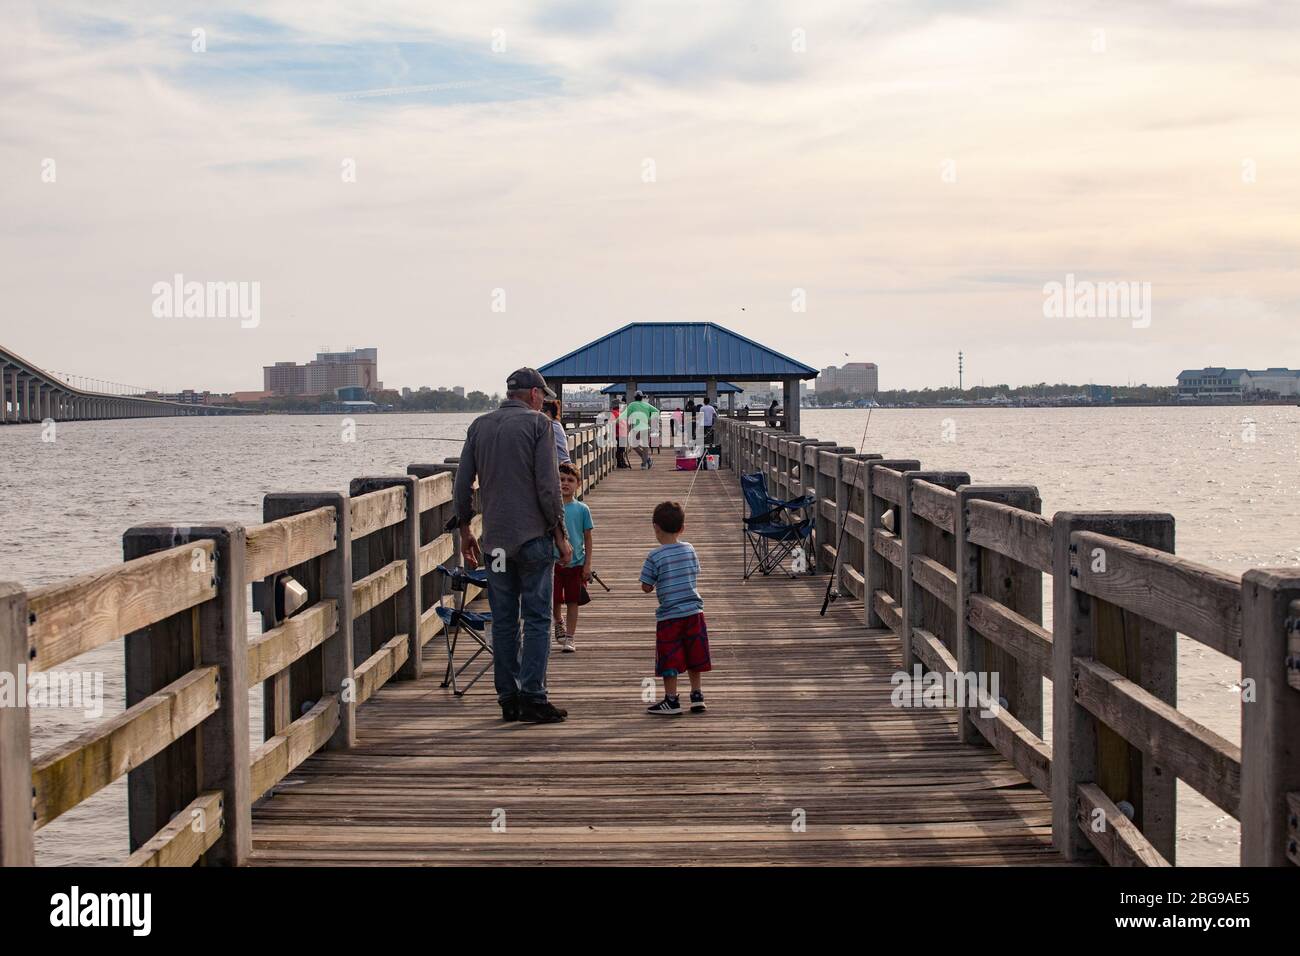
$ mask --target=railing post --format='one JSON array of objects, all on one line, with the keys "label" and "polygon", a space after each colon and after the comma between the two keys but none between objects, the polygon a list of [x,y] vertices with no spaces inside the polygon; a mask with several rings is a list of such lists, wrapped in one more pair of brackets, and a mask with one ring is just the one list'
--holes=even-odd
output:
[{"label": "railing post", "polygon": [[1300,860],[1294,834],[1299,827],[1292,821],[1297,811],[1288,807],[1287,794],[1300,792],[1300,581],[1297,568],[1247,570],[1242,579],[1243,623],[1241,661],[1242,684],[1253,680],[1253,701],[1243,695],[1241,708],[1242,774],[1240,809],[1242,866],[1280,866]]},{"label": "railing post", "polygon": [[[1041,499],[1035,486],[967,485],[957,489],[956,528],[956,566],[958,599],[956,657],[960,674],[998,673],[1000,694],[1007,702],[1007,709],[1017,720],[1038,737],[1043,737],[1042,673],[985,638],[970,626],[968,616],[972,594],[983,594],[1039,625],[1042,621],[1042,572],[972,543],[966,538],[970,500],[994,501],[1037,514],[1041,513]],[[965,743],[984,743],[984,737],[971,721],[966,708],[959,713],[959,739]]]},{"label": "railing post", "polygon": [[867,628],[879,628],[886,625],[875,608],[875,593],[882,590],[889,593],[891,582],[898,581],[899,607],[901,613],[902,589],[901,571],[876,550],[874,539],[876,530],[888,530],[884,519],[887,512],[893,515],[893,532],[901,541],[902,523],[900,506],[880,496],[876,491],[874,478],[877,468],[885,468],[902,473],[919,468],[920,464],[916,459],[881,459],[866,462],[862,467],[864,490],[864,541],[865,561],[864,582]]},{"label": "railing post", "polygon": [[800,474],[800,494],[817,494],[822,485],[819,468],[820,464],[820,450],[825,449],[833,449],[839,446],[835,442],[807,439],[800,443],[798,447]]},{"label": "railing post", "polygon": [[951,650],[956,646],[956,613],[915,582],[912,560],[917,556],[930,557],[950,568],[955,565],[955,535],[950,531],[939,528],[914,514],[912,501],[915,482],[923,481],[953,490],[971,480],[967,472],[910,470],[903,473],[902,534],[902,605],[903,623],[901,639],[903,668],[908,670],[917,656],[913,650],[913,629],[922,627],[932,633]]},{"label": "railing post", "polygon": [[1169,552],[1174,550],[1174,518],[1169,514],[1107,512],[1087,513],[1059,512],[1053,519],[1053,716],[1052,767],[1053,843],[1068,861],[1097,858],[1094,850],[1077,823],[1078,785],[1094,782],[1115,802],[1126,801],[1134,808],[1134,824],[1171,865],[1175,862],[1175,778],[1098,721],[1076,701],[1074,658],[1092,658],[1131,680],[1171,706],[1176,701],[1176,634],[1171,630],[1072,587],[1079,563],[1087,561],[1091,567],[1104,568],[1105,554],[1079,554],[1070,537],[1077,531],[1092,531]]},{"label": "railing post", "polygon": [[[813,489],[817,495],[815,533],[819,552],[840,546],[838,531],[843,521],[842,504],[846,499],[841,496],[841,468],[843,457],[856,451],[853,447],[839,446],[823,447],[819,445],[807,453],[812,457]],[[836,559],[827,554],[824,561],[820,552],[817,556],[819,570],[824,565],[829,571],[834,569]],[[823,513],[832,503],[835,509],[832,517]],[[834,586],[841,584],[838,579]]]},{"label": "railing post", "polygon": [[404,679],[419,679],[422,675],[419,633],[420,610],[419,565],[420,531],[418,494],[418,478],[409,474],[404,476],[356,478],[350,483],[349,494],[353,499],[372,492],[398,487],[403,489],[405,504],[405,520],[369,534],[363,546],[368,549],[367,575],[394,561],[405,561],[407,572],[406,587],[371,610],[368,615],[372,629],[379,617],[381,635],[377,638],[370,633],[370,655],[379,650],[382,645],[404,631],[407,636],[408,655],[395,676]]},{"label": "railing post", "polygon": [[33,805],[30,723],[27,695],[26,667],[29,659],[27,595],[18,584],[0,582],[0,675],[7,675],[13,682],[13,693],[22,697],[0,707],[0,867],[34,866]]},{"label": "railing post", "polygon": [[206,864],[242,866],[251,851],[251,780],[247,672],[248,656],[245,529],[237,523],[186,526],[161,525],[132,527],[124,535],[125,560],[195,542],[212,539],[215,549],[210,563],[203,551],[195,549],[192,573],[212,575],[218,594],[208,601],[126,636],[126,703],[129,708],[197,666],[216,666],[219,708],[195,729],[128,774],[130,848],[133,853],[203,791],[221,790],[223,833],[202,858]]},{"label": "railing post", "polygon": [[[863,518],[863,533],[866,533],[865,507],[855,513],[852,505],[862,500],[857,493],[867,468],[867,462],[880,459],[881,455],[873,453],[856,453],[849,449],[835,456],[835,474],[832,480],[835,492],[836,512],[836,522],[833,532],[837,547],[842,543],[847,553],[839,558],[840,568],[836,587],[844,592],[845,568],[852,567],[862,577],[864,592],[866,581],[866,547],[857,537],[845,531],[848,521],[848,514],[856,513]],[[867,603],[864,593],[863,600],[865,607]]]},{"label": "railing post", "polygon": [[[310,492],[302,493],[274,493],[264,496],[263,515],[266,522],[327,507],[335,512],[335,548],[313,560],[284,570],[308,590],[310,604],[322,599],[336,601],[338,627],[322,644],[263,682],[263,722],[265,739],[270,739],[301,715],[302,704],[318,700],[323,694],[338,693],[338,724],[326,746],[330,750],[345,749],[356,745],[353,640],[352,570],[349,497],[337,492]],[[262,608],[264,630],[275,625],[273,609]],[[265,599],[274,600],[274,592],[267,588]],[[265,583],[274,586],[274,575]]]},{"label": "railing post", "polygon": [[[435,568],[422,578],[420,585],[419,626],[421,647],[429,641],[441,626],[441,622],[431,610],[439,604],[443,585],[442,573]],[[424,511],[420,516],[420,536],[421,548],[429,544],[445,533],[445,527],[455,513],[453,499],[444,504]],[[450,474],[453,485],[458,467],[458,459],[449,458],[440,464],[413,464],[408,467],[408,473],[420,479],[443,473]],[[443,564],[452,567],[462,567],[460,530],[450,531],[452,543],[452,554]]]}]

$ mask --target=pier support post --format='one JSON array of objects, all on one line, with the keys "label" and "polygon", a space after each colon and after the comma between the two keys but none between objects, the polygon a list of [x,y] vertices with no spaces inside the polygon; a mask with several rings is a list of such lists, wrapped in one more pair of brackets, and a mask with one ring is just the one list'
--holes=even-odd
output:
[{"label": "pier support post", "polygon": [[1175,862],[1175,777],[1090,714],[1075,699],[1075,658],[1093,659],[1132,681],[1171,706],[1176,704],[1176,632],[1074,588],[1079,563],[1104,561],[1104,555],[1079,553],[1070,538],[1077,531],[1091,531],[1172,553],[1174,549],[1174,519],[1170,514],[1109,512],[1082,513],[1060,512],[1053,519],[1053,740],[1052,769],[1053,843],[1068,861],[1095,859],[1097,854],[1077,823],[1078,786],[1095,782],[1113,802],[1127,801],[1134,809],[1134,824],[1171,865]]},{"label": "pier support post", "polygon": [[969,482],[971,476],[967,472],[910,470],[903,474],[902,533],[902,659],[904,669],[910,669],[914,659],[920,659],[914,649],[914,631],[919,627],[932,634],[951,651],[956,649],[956,612],[916,582],[914,574],[915,558],[922,556],[936,561],[950,569],[955,568],[956,554],[954,532],[934,525],[913,513],[913,492],[916,481],[924,481],[951,490]]},{"label": "pier support post", "polygon": [[[441,619],[437,617],[434,610],[439,603],[443,584],[442,573],[435,568],[421,578],[419,592],[419,641],[422,648],[441,628]],[[425,547],[445,533],[444,529],[455,513],[453,501],[426,509],[419,517],[419,533],[420,547]],[[459,464],[452,462],[409,465],[407,470],[409,474],[421,479],[445,473],[451,476],[453,487]],[[450,531],[452,549],[449,557],[439,563],[451,567],[461,567],[463,563],[460,552],[461,539],[459,530]]]},{"label": "pier support post", "polygon": [[[872,453],[854,453],[851,449],[835,456],[835,472],[832,479],[836,505],[836,518],[831,530],[831,540],[845,551],[839,558],[839,573],[834,586],[863,600],[865,609],[866,552],[863,542],[853,533],[856,525],[848,515],[856,514],[861,518],[866,509],[861,507],[862,497],[860,492],[868,461],[880,460],[881,455]],[[849,569],[853,570],[862,579],[848,586]],[[865,518],[862,523],[862,530],[865,535]],[[853,510],[856,503],[858,510]]]},{"label": "pier support post", "polygon": [[[817,502],[815,516],[815,537],[818,552],[816,556],[819,571],[823,567],[829,572],[834,570],[836,559],[830,552],[838,546],[838,531],[841,519],[840,474],[843,457],[856,451],[853,447],[833,445],[826,447],[820,443],[804,452],[811,460],[812,489],[817,494]],[[833,515],[825,513],[832,502],[835,509]],[[837,579],[835,586],[840,586]]]},{"label": "pier support post", "polygon": [[[338,626],[320,645],[263,682],[263,723],[265,740],[277,735],[301,714],[303,704],[329,693],[338,694],[338,724],[326,745],[329,750],[347,749],[356,743],[353,640],[352,555],[349,500],[343,493],[327,492],[274,493],[264,496],[263,515],[266,522],[322,508],[331,508],[335,515],[335,549],[284,571],[307,589],[309,605],[321,600],[335,600]],[[274,576],[264,581],[263,600],[274,600]],[[264,630],[273,625],[274,608],[261,607]]]},{"label": "pier support post", "polygon": [[27,683],[18,676],[24,674],[29,659],[28,642],[28,611],[26,594],[19,585],[0,581],[0,674],[8,674],[13,681],[13,693],[22,697],[0,705],[0,867],[34,866],[33,799],[29,710],[27,706]]},{"label": "pier support post", "polygon": [[213,540],[215,549],[211,563],[197,550],[193,573],[212,575],[218,590],[214,598],[126,636],[126,703],[129,708],[198,666],[217,666],[219,708],[195,729],[128,774],[128,803],[131,852],[141,847],[203,791],[221,790],[223,833],[202,858],[207,865],[242,866],[251,850],[251,779],[247,674],[248,642],[246,614],[245,529],[239,524],[218,523],[192,526],[159,525],[134,527],[124,534],[125,560],[204,540]]},{"label": "pier support post", "polygon": [[406,565],[406,587],[371,609],[359,626],[359,635],[369,640],[368,657],[400,633],[407,634],[407,659],[396,673],[401,679],[416,679],[422,674],[419,634],[420,609],[419,564],[420,531],[418,492],[418,478],[409,474],[404,476],[356,478],[350,483],[349,494],[354,499],[372,492],[398,487],[403,489],[406,515],[402,521],[376,531],[359,541],[354,549],[354,568],[360,577],[372,573],[395,561],[404,561]]},{"label": "pier support post", "polygon": [[817,494],[822,485],[819,469],[821,451],[839,448],[836,442],[807,439],[799,443],[798,452],[799,459],[798,472],[801,494]]},{"label": "pier support post", "polygon": [[[1040,515],[1042,501],[1035,486],[966,485],[957,489],[956,528],[956,563],[958,600],[956,657],[960,674],[998,673],[1000,693],[1010,714],[1040,739],[1043,735],[1043,672],[988,639],[972,628],[968,620],[972,595],[985,595],[1037,625],[1042,623],[1042,572],[968,541],[969,501],[980,500],[1000,503]],[[984,739],[965,710],[960,711],[958,725],[959,739],[965,743],[984,743]]]},{"label": "pier support post", "polygon": [[865,565],[864,600],[867,628],[881,628],[889,625],[878,613],[876,605],[877,591],[895,597],[900,613],[902,606],[902,573],[876,546],[877,531],[899,544],[898,552],[901,556],[902,519],[900,506],[879,494],[878,467],[903,473],[920,468],[920,462],[915,459],[880,459],[867,462],[863,467],[864,535]]},{"label": "pier support post", "polygon": [[1300,804],[1300,687],[1300,572],[1295,568],[1247,570],[1242,579],[1243,619],[1241,661],[1242,684],[1253,680],[1254,700],[1243,699],[1241,707],[1242,777],[1240,808],[1242,866],[1282,866],[1290,862],[1300,864],[1299,825],[1294,822],[1300,808],[1288,804],[1288,793]]},{"label": "pier support post", "polygon": [[788,379],[783,382],[783,397],[785,409],[785,430],[792,435],[800,434],[800,398],[799,379]]}]

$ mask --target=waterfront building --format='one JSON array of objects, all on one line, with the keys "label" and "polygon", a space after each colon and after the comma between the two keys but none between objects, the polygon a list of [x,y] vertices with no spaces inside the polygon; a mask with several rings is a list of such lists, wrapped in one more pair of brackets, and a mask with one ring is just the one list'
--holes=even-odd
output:
[{"label": "waterfront building", "polygon": [[830,366],[822,370],[817,376],[815,388],[818,393],[824,394],[835,391],[841,391],[847,394],[861,396],[873,396],[878,390],[878,366],[874,363],[852,362],[840,367]]},{"label": "waterfront building", "polygon": [[1177,394],[1180,399],[1239,399],[1251,395],[1272,394],[1291,396],[1300,394],[1300,371],[1275,367],[1259,370],[1252,370],[1241,368],[1208,367],[1201,369],[1190,369],[1180,372],[1177,378]]},{"label": "waterfront building", "polygon": [[319,352],[313,361],[301,366],[293,362],[280,362],[264,367],[264,389],[277,396],[328,395],[340,387],[357,386],[370,391],[382,390],[383,386],[378,377],[376,347],[338,352]]}]

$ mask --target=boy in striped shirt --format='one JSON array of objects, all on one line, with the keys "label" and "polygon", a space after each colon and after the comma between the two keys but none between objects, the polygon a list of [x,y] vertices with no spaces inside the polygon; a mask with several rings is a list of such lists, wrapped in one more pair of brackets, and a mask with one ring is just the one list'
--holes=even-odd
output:
[{"label": "boy in striped shirt", "polygon": [[683,669],[688,672],[691,686],[690,711],[697,713],[706,710],[701,685],[701,674],[711,668],[705,620],[702,611],[703,603],[696,586],[700,566],[694,547],[679,539],[684,528],[685,516],[683,507],[678,502],[663,502],[654,509],[652,520],[655,534],[660,546],[649,553],[639,578],[644,593],[657,590],[659,603],[656,613],[656,675],[663,678],[665,695],[663,700],[647,709],[651,715],[681,715],[682,709],[677,693],[678,676]]}]

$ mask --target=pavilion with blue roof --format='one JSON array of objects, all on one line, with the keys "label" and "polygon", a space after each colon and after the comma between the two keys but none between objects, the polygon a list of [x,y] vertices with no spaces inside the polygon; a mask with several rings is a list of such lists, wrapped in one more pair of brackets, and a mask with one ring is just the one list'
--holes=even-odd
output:
[{"label": "pavilion with blue roof", "polygon": [[700,391],[716,404],[720,382],[782,382],[786,429],[797,435],[799,428],[799,381],[816,378],[818,370],[712,322],[637,322],[626,325],[539,368],[549,385],[557,391],[566,384],[620,383],[628,396],[652,383],[684,390],[687,385],[703,385]]}]

